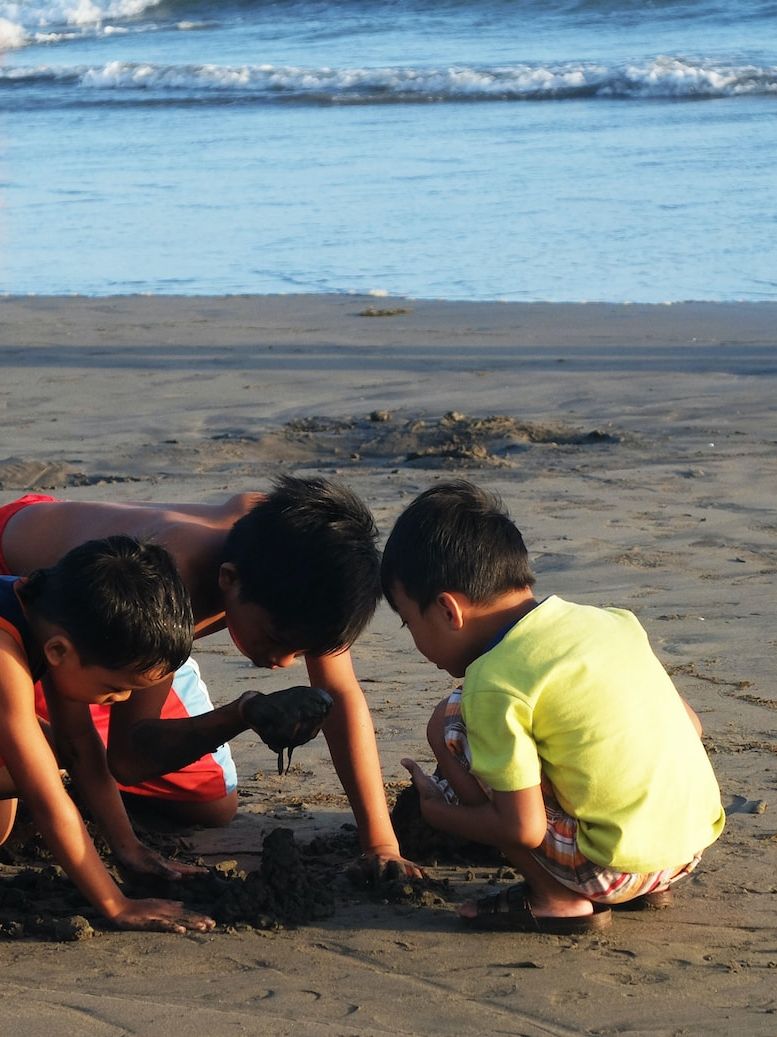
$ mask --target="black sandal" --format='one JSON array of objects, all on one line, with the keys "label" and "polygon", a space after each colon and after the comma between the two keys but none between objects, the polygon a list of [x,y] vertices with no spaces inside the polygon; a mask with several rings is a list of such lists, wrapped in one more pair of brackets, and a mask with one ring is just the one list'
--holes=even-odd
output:
[{"label": "black sandal", "polygon": [[674,898],[671,888],[663,889],[640,895],[629,901],[612,905],[615,909],[625,911],[663,910],[673,906]]},{"label": "black sandal", "polygon": [[593,914],[580,916],[536,916],[532,910],[528,896],[528,888],[525,883],[518,883],[496,893],[487,896],[476,901],[477,914],[474,918],[461,917],[470,928],[489,931],[506,931],[564,935],[583,934],[602,930],[611,924],[612,914],[608,906],[593,903]]}]

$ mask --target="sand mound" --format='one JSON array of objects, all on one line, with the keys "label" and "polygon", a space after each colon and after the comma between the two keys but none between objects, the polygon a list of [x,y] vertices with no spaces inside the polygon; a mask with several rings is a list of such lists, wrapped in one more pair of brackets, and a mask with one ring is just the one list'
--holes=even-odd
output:
[{"label": "sand mound", "polygon": [[439,417],[401,417],[386,411],[376,411],[365,417],[344,420],[324,417],[307,417],[290,422],[272,436],[303,454],[310,450],[311,457],[335,457],[381,465],[410,465],[423,468],[511,466],[513,454],[527,450],[533,445],[560,446],[586,446],[618,443],[620,438],[616,434],[595,429],[586,431],[562,424],[544,424],[527,422],[508,416],[472,417],[452,410]]}]

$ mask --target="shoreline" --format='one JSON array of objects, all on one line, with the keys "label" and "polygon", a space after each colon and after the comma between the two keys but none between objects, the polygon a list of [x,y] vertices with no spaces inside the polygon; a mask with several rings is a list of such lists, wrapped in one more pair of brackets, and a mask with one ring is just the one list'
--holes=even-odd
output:
[{"label": "shoreline", "polygon": [[[444,302],[343,295],[191,296],[119,296],[98,298],[84,296],[8,297],[0,301],[0,349],[86,348],[112,347],[140,350],[149,346],[184,349],[265,347],[311,349],[311,359],[332,349],[341,363],[367,361],[378,347],[391,347],[393,359],[419,364],[426,357],[453,369],[482,364],[576,364],[586,369],[609,367],[615,361],[633,370],[724,371],[731,373],[774,374],[777,370],[776,340],[777,302],[645,304]],[[240,361],[240,353],[232,353],[230,362]]]}]

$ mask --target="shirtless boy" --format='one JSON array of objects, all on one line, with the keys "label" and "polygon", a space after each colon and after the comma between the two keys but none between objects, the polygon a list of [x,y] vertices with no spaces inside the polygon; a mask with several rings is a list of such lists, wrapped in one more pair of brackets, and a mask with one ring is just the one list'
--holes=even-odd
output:
[{"label": "shirtless boy", "polygon": [[[0,572],[22,575],[51,564],[82,541],[119,533],[154,541],[170,551],[192,598],[196,639],[227,628],[239,651],[259,667],[285,668],[304,655],[311,685],[328,691],[334,702],[323,727],[333,762],[353,810],[365,859],[379,867],[394,859],[412,872],[415,867],[402,860],[388,814],[373,726],[347,650],[372,617],[380,592],[375,522],[363,503],[345,487],[322,479],[280,478],[270,494],[242,493],[219,505],[79,502],[29,495],[0,508]],[[214,711],[192,659],[168,683],[110,707],[109,768],[124,790],[152,798],[182,822],[228,824],[237,807],[234,770],[224,751],[229,739],[255,725],[252,714],[262,695],[250,691]],[[186,708],[187,694],[176,695],[178,682],[197,687],[199,715]]]}]

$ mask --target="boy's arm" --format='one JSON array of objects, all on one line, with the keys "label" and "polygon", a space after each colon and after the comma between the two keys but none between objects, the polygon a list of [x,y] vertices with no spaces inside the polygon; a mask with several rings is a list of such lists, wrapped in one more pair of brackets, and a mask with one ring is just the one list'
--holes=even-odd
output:
[{"label": "boy's arm", "polygon": [[416,762],[410,759],[402,759],[402,763],[410,773],[419,795],[422,816],[433,827],[462,839],[474,841],[502,848],[510,845],[533,849],[540,845],[545,836],[548,823],[540,785],[516,791],[492,792],[488,802],[478,806],[468,806],[448,803],[436,783],[430,779]]},{"label": "boy's arm", "polygon": [[700,719],[696,713],[686,700],[681,695],[680,698],[686,712],[699,738],[701,738],[703,733],[703,728]]},{"label": "boy's arm", "polygon": [[122,785],[133,786],[158,775],[175,772],[217,748],[248,728],[240,708],[242,696],[227,705],[199,714],[179,719],[162,719],[160,715],[171,688],[169,680],[132,695],[125,701],[112,705],[107,751],[110,772]]},{"label": "boy's arm", "polygon": [[334,703],[322,729],[328,744],[334,766],[345,791],[355,817],[361,846],[365,856],[381,867],[390,861],[397,861],[409,876],[422,875],[421,869],[402,858],[387,807],[374,728],[364,696],[354,671],[350,652],[345,651],[340,654],[306,658],[311,685],[323,688],[333,696]]},{"label": "boy's arm", "polygon": [[22,652],[4,632],[0,632],[0,750],[18,793],[25,801],[42,835],[55,858],[84,896],[107,918],[121,928],[150,929],[181,932],[191,929],[206,930],[214,927],[211,919],[185,911],[179,902],[153,899],[131,900],[122,893],[102,863],[77,809],[62,785],[57,762],[36,717],[32,681]]},{"label": "boy's arm", "polygon": [[177,771],[251,728],[277,753],[280,746],[303,744],[319,732],[330,702],[317,688],[294,687],[267,694],[248,690],[230,703],[202,713],[178,719],[161,719],[160,714],[171,686],[168,681],[112,706],[108,742],[108,763],[112,775],[124,785],[133,786],[151,777]]},{"label": "boy's arm", "polygon": [[[363,851],[380,864],[393,860],[400,862],[409,874],[420,874],[420,868],[402,859],[387,808],[374,730],[364,696],[353,669],[350,652],[306,659],[311,685],[325,689],[333,696],[334,704],[323,727],[334,765],[354,813]],[[160,712],[169,689],[167,684],[164,689],[149,689],[113,706],[108,744],[108,760],[111,773],[124,784],[131,785],[152,776],[177,770],[249,728],[241,709],[242,696],[231,703],[204,714],[179,720],[160,720]]]},{"label": "boy's arm", "polygon": [[200,873],[203,869],[175,861],[166,860],[146,846],[138,839],[132,827],[116,783],[108,768],[105,749],[93,723],[88,704],[63,700],[53,692],[44,677],[43,683],[54,737],[60,764],[67,770],[83,802],[106,839],[119,864],[137,874],[150,875],[173,880]]}]

